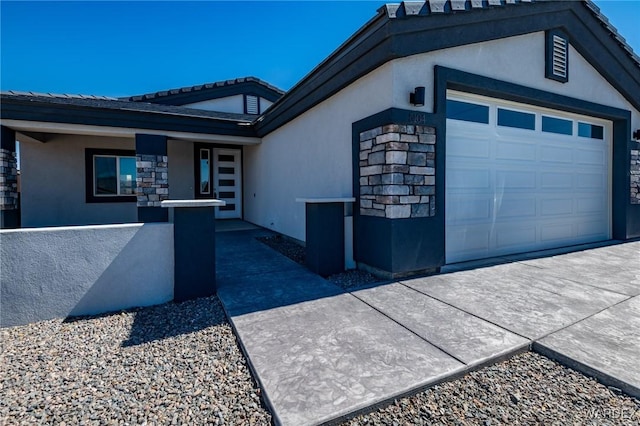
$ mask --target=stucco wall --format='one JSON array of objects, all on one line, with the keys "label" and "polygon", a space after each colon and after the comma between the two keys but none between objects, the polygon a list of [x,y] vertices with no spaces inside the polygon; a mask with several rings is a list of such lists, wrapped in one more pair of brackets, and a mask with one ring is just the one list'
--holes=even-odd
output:
[{"label": "stucco wall", "polygon": [[[434,67],[438,65],[452,68],[533,88],[632,111],[632,125],[634,129],[640,127],[640,114],[571,46],[569,56],[569,82],[563,83],[545,78],[545,36],[544,31],[526,35],[446,49],[435,52],[417,55],[392,61],[393,67],[392,107],[414,109],[418,111],[433,112],[433,95]],[[417,86],[427,86],[424,107],[413,107],[408,103],[409,93]]]},{"label": "stucco wall", "polygon": [[145,306],[167,302],[173,298],[174,257],[173,224],[130,224],[103,226],[46,228],[26,230],[0,231],[0,265],[1,299],[0,326],[11,326],[53,318],[101,313],[139,306]]},{"label": "stucco wall", "polygon": [[[193,103],[182,105],[185,107],[210,111],[226,112],[233,113],[244,113],[244,99],[243,95],[236,95],[232,96]],[[260,104],[260,111],[263,112],[273,103],[261,97],[259,98]]]},{"label": "stucco wall", "polygon": [[215,99],[182,105],[185,107],[210,111],[226,112],[233,113],[244,113],[243,95],[236,95],[232,96]]},{"label": "stucco wall", "polygon": [[[434,66],[440,65],[501,80],[632,111],[632,128],[640,128],[640,115],[574,48],[570,49],[570,80],[564,84],[545,78],[544,32],[532,34],[448,49],[394,60],[363,77],[337,94],[263,138],[262,145],[245,149],[245,217],[250,221],[304,241],[304,207],[294,202],[296,197],[322,197],[351,196],[351,164],[352,122],[392,107],[433,113]],[[426,101],[424,107],[414,107],[409,102],[409,94],[417,86],[426,86]]]},{"label": "stucco wall", "polygon": [[135,150],[135,143],[133,139],[70,135],[58,135],[46,143],[22,142],[20,146],[21,182],[21,211],[23,227],[65,226],[113,223],[137,222],[137,210],[136,203],[86,203],[85,190],[85,148],[102,148]]},{"label": "stucco wall", "polygon": [[263,113],[267,110],[267,108],[271,106],[274,103],[264,98],[260,98],[260,112]]},{"label": "stucco wall", "polygon": [[304,217],[304,204],[295,202],[296,197],[352,197],[351,133],[352,123],[389,107],[391,96],[391,66],[385,65],[359,80],[324,102],[301,115],[286,125],[264,137],[259,146],[248,146],[244,148],[245,167],[244,174],[245,218],[249,221],[301,240],[305,239]]}]

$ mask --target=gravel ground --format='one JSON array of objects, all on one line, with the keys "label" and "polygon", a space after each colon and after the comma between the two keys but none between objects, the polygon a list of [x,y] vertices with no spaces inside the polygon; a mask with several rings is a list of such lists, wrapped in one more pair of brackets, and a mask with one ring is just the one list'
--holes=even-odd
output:
[{"label": "gravel ground", "polygon": [[172,303],[134,311],[96,317],[87,317],[68,322],[53,320],[0,330],[2,353],[0,377],[0,424],[57,424],[82,424],[91,425],[114,424],[192,424],[269,425],[271,416],[262,405],[259,391],[254,382],[218,299],[212,297],[178,304]]},{"label": "gravel ground", "polygon": [[262,237],[257,237],[257,240],[263,243],[299,264],[304,265],[305,261],[306,249],[302,246],[291,240],[280,235],[274,235],[276,236]]},{"label": "gravel ground", "polygon": [[[218,299],[212,297],[178,304],[172,303],[133,311],[66,321],[54,320],[0,330],[2,348],[0,378],[0,424],[82,424],[91,425],[114,424],[191,424],[270,425],[271,417],[264,405]],[[342,423],[346,426],[377,425],[640,425],[640,401],[610,389],[581,374],[534,353],[525,353],[410,397],[396,400],[392,404]],[[346,289],[377,281],[376,277],[361,271],[349,271],[328,278]],[[270,237],[261,240],[289,257],[294,256],[304,262],[304,248],[281,237]]]},{"label": "gravel ground", "polygon": [[401,399],[372,413],[360,416],[343,424],[349,426],[372,425],[596,425],[640,425],[640,401],[618,393],[579,373],[564,367],[540,355],[530,352],[515,356],[508,360],[469,374],[455,381],[444,383],[412,397]]},{"label": "gravel ground", "polygon": [[[80,318],[74,321],[54,320],[0,330],[2,345],[2,369],[0,373],[0,424],[82,424],[91,425],[114,424],[195,424],[270,425],[271,416],[261,403],[260,395],[217,298],[213,297],[179,304],[170,304],[110,315]],[[410,397],[400,399],[385,407],[345,422],[344,426],[375,425],[640,425],[640,401],[613,391],[595,381],[535,353],[525,353]]]},{"label": "gravel ground", "polygon": [[364,285],[382,281],[382,280],[368,272],[360,270],[349,270],[344,272],[334,275],[328,277],[327,280],[341,287],[347,291]]},{"label": "gravel ground", "polygon": [[[305,265],[306,248],[295,242],[279,235],[267,237],[258,237],[257,239],[292,260],[302,265]],[[380,279],[367,272],[359,270],[348,270],[348,271],[330,276],[326,279],[331,282],[338,285],[344,289],[349,290],[367,284],[378,282]]]}]

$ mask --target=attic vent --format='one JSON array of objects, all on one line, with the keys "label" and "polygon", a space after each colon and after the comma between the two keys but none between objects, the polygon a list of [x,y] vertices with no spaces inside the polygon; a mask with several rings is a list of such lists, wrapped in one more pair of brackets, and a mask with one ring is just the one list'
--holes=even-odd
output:
[{"label": "attic vent", "polygon": [[569,44],[567,38],[562,34],[556,31],[547,33],[546,54],[546,77],[563,83],[568,81],[568,60]]},{"label": "attic vent", "polygon": [[245,113],[248,114],[260,114],[259,102],[259,98],[257,96],[249,95],[245,95]]},{"label": "attic vent", "polygon": [[567,44],[566,40],[558,36],[554,35],[553,38],[553,73],[554,75],[562,78],[566,78],[567,74]]}]

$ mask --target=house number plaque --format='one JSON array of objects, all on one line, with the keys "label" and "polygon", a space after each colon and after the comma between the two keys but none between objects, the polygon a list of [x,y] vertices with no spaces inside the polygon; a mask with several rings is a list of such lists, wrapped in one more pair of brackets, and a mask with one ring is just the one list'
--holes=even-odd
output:
[{"label": "house number plaque", "polygon": [[422,113],[421,113],[411,112],[413,113],[409,113],[409,117],[408,118],[409,124],[415,124],[419,125],[422,124],[426,124],[426,114]]}]

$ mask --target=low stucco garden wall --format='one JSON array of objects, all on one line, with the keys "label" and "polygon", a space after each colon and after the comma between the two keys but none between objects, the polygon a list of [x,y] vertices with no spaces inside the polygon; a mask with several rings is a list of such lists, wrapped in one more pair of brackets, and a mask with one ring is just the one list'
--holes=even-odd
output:
[{"label": "low stucco garden wall", "polygon": [[174,259],[173,224],[159,223],[27,229],[0,231],[0,326],[4,327],[18,325],[53,318],[104,313],[134,307],[164,303],[173,299],[174,277]]}]

